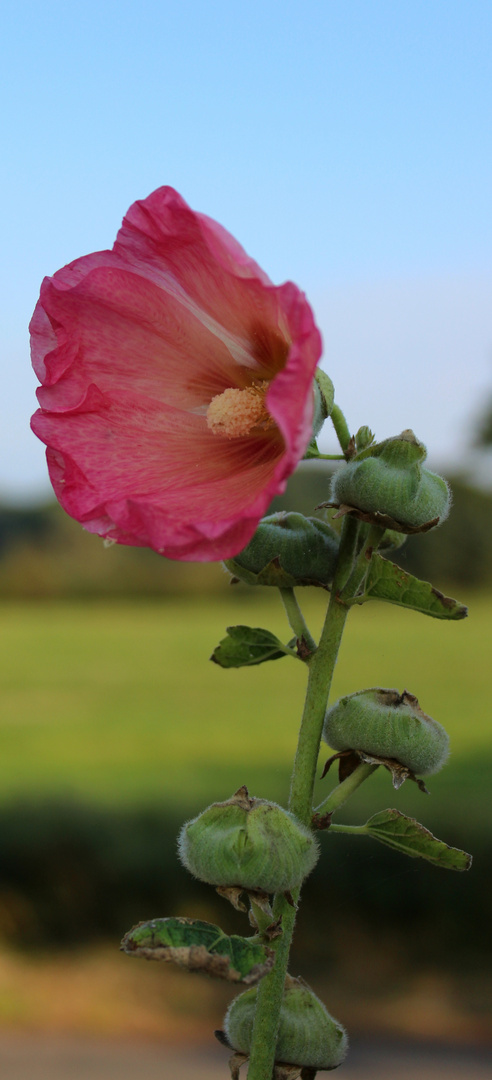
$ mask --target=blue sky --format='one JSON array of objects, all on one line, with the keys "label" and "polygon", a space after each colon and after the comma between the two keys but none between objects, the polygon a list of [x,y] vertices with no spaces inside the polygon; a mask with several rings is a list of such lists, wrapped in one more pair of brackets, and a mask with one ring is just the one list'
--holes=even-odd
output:
[{"label": "blue sky", "polygon": [[0,430],[0,498],[43,498],[48,492],[43,448],[27,430],[36,382],[30,371],[26,330],[42,277],[82,254],[111,246],[127,206],[163,183],[174,185],[194,208],[210,214],[228,228],[277,283],[291,278],[310,296],[325,342],[325,363],[352,429],[367,422],[381,439],[411,425],[427,444],[432,460],[455,464],[463,454],[472,421],[492,386],[492,78],[492,5],[486,0],[331,0],[225,2],[88,0],[84,3],[4,1],[0,21],[0,65],[2,92],[0,189],[2,214],[2,364],[7,384]]}]

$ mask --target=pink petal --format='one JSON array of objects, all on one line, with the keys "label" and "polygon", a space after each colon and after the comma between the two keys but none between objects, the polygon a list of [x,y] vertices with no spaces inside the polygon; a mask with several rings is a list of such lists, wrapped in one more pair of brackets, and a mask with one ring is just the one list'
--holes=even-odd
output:
[{"label": "pink petal", "polygon": [[[164,290],[173,290],[188,299],[188,303],[199,310],[203,319],[214,320],[218,334],[233,335],[249,354],[252,334],[257,326],[282,329],[279,325],[283,316],[278,304],[277,291],[268,278],[246,254],[237,242],[223,229],[204,216],[194,213],[172,188],[162,187],[143,201],[136,202],[127,213],[112,250]],[[243,357],[243,363],[251,363]]]},{"label": "pink petal", "polygon": [[[130,209],[112,252],[99,252],[76,261],[44,281],[31,324],[33,364],[42,384],[38,392],[40,408],[32,420],[33,431],[46,443],[50,476],[57,496],[66,511],[92,531],[125,544],[147,545],[176,559],[214,560],[232,556],[247,543],[274,495],[282,490],[310,440],[313,404],[312,381],[321,350],[320,337],[304,295],[291,283],[276,288],[230,235],[209,219],[193,213],[172,189],[162,188]],[[266,403],[276,427],[231,440],[213,434],[207,427],[205,413],[211,398],[231,386],[248,387],[254,378],[270,380]]]}]

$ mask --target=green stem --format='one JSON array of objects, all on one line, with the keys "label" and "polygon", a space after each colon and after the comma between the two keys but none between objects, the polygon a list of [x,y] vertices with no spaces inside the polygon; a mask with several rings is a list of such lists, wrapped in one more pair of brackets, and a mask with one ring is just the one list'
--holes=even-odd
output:
[{"label": "green stem", "polygon": [[354,826],[339,824],[338,823],[330,826],[330,832],[341,833],[351,835],[365,835],[368,831],[365,826]]},{"label": "green stem", "polygon": [[290,656],[296,660],[299,661],[301,658],[298,652],[294,649],[280,642],[279,645],[279,651],[282,651],[285,655]]},{"label": "green stem", "polygon": [[298,742],[290,789],[289,808],[304,824],[310,824],[315,776],[323,725],[331,683],[336,662],[340,643],[349,608],[339,603],[334,589],[331,596],[325,623],[317,651],[309,662],[309,678],[305,705]]},{"label": "green stem", "polygon": [[332,422],[340,445],[345,457],[346,457],[351,437],[345,416],[339,407],[334,403],[330,416]]},{"label": "green stem", "polygon": [[282,599],[289,623],[298,641],[304,639],[304,640],[310,652],[316,651],[316,643],[310,633],[299,605],[293,588],[280,588],[279,591]]},{"label": "green stem", "polygon": [[[355,557],[359,523],[346,517],[343,525],[337,567],[324,626],[317,650],[308,661],[309,673],[305,704],[292,776],[289,809],[307,825],[311,823],[314,782],[324,719],[332,680],[348,609],[339,599],[339,593],[350,575]],[[282,918],[282,935],[271,943],[276,955],[274,969],[259,983],[247,1080],[271,1080],[274,1066],[275,1050],[290,949],[297,910],[279,893],[275,899],[273,910],[275,919]],[[300,889],[296,890],[292,897],[296,904]]]},{"label": "green stem", "polygon": [[384,528],[373,524],[369,529],[362,548],[357,558],[352,572],[341,593],[341,599],[348,601],[357,596],[358,591],[368,572],[372,552],[377,549],[384,533]]},{"label": "green stem", "polygon": [[[248,1071],[248,1080],[272,1080],[275,1058],[275,1053],[282,1001],[297,908],[288,902],[283,894],[277,894],[273,907],[274,920],[281,919],[282,934],[267,944],[275,953],[275,962],[272,971],[262,979],[258,987],[253,1034]],[[296,906],[300,889],[296,889],[292,896],[293,901]]]},{"label": "green stem", "polygon": [[269,914],[256,904],[252,897],[250,898],[251,913],[258,929],[258,940],[263,941],[262,935],[263,935],[272,922],[272,913]]},{"label": "green stem", "polygon": [[361,763],[348,777],[332,790],[325,800],[315,808],[315,814],[322,816],[328,813],[333,813],[341,807],[353,793],[375,770],[378,766],[373,764]]}]

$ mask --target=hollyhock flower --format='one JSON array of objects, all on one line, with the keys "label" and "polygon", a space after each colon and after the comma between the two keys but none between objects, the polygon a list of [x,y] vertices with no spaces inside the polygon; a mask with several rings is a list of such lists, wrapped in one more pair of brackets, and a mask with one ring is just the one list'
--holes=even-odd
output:
[{"label": "hollyhock flower", "polygon": [[313,410],[313,378],[321,350],[321,339],[305,296],[291,283],[276,287],[227,232],[211,219],[192,211],[175,191],[165,186],[130,208],[112,250],[95,253],[77,260],[44,281],[30,327],[34,368],[42,385],[38,390],[39,408],[32,420],[33,430],[47,446],[48,467],[55,493],[64,509],[90,531],[124,544],[148,546],[172,559],[213,561],[233,556],[247,544],[273,496],[281,492],[310,441]]}]

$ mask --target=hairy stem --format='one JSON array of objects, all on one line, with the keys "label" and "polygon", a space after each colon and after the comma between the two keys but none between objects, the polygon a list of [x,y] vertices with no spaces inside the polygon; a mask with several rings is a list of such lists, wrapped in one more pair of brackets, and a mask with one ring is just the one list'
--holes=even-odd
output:
[{"label": "hairy stem", "polygon": [[332,592],[326,620],[317,651],[309,662],[309,673],[307,694],[292,777],[289,804],[289,808],[305,825],[311,822],[312,802],[316,768],[328,697],[341,639],[348,612],[346,605],[340,604]]},{"label": "hairy stem", "polygon": [[344,455],[346,457],[351,437],[345,416],[339,407],[334,403],[330,416],[332,422],[339,442]]},{"label": "hairy stem", "polygon": [[[348,609],[339,599],[339,594],[351,572],[355,557],[359,523],[347,518],[343,523],[338,562],[324,626],[317,650],[308,661],[309,673],[305,704],[292,776],[289,809],[307,825],[311,823],[314,782],[323,725],[330,689]],[[278,894],[274,903],[274,918],[282,918],[282,935],[271,944],[277,954],[273,970],[259,983],[248,1074],[248,1080],[272,1080],[278,1027],[296,911],[283,895]],[[300,889],[292,897],[296,904]]]},{"label": "hairy stem", "polygon": [[[296,915],[296,908],[289,904],[282,894],[277,895],[274,905],[274,918],[282,920],[282,934],[271,942],[270,946],[276,954],[274,967],[271,972],[261,980],[258,988],[253,1035],[248,1072],[248,1080],[271,1080],[275,1061],[275,1052],[285,980],[288,964],[291,943]],[[293,898],[295,904],[300,890],[297,890]]]},{"label": "hairy stem", "polygon": [[378,766],[373,764],[361,763],[349,776],[330,792],[326,799],[315,808],[315,814],[322,816],[328,813],[333,813],[340,808],[360,785],[375,771]]},{"label": "hairy stem", "polygon": [[377,550],[385,531],[384,528],[373,524],[368,530],[362,547],[358,555],[352,572],[342,591],[340,599],[345,600],[353,600],[357,595],[359,589],[367,575],[373,550]]},{"label": "hairy stem", "polygon": [[296,636],[297,640],[304,640],[310,652],[314,652],[316,648],[316,643],[310,633],[299,605],[293,588],[280,588],[279,590],[284,606],[290,626]]},{"label": "hairy stem", "polygon": [[342,833],[348,835],[365,835],[368,831],[365,825],[360,826],[337,824],[330,826],[330,831],[333,831],[335,833]]}]

